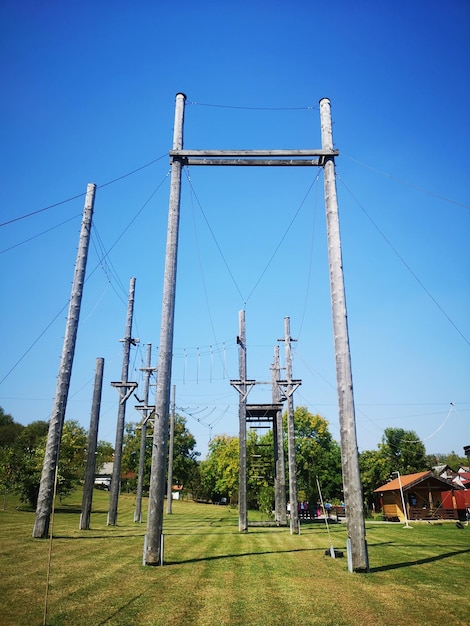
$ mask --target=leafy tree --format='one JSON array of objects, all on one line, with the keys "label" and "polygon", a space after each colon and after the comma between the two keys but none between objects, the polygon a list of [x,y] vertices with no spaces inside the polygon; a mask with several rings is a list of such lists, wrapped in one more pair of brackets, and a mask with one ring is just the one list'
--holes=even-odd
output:
[{"label": "leafy tree", "polygon": [[[6,415],[0,406],[0,490],[5,495],[11,492],[19,494],[22,501],[28,503],[35,508],[37,500],[49,425],[47,421],[34,421],[25,426],[15,423],[11,415]],[[83,479],[86,459],[87,433],[76,421],[66,421],[63,428],[59,458],[57,492],[61,498],[71,492]],[[97,465],[101,465],[106,461],[111,459],[113,451],[111,444],[101,441],[97,445]]]},{"label": "leafy tree", "polygon": [[425,446],[414,431],[409,431],[399,428],[387,428],[384,432],[383,438],[376,451],[365,451],[360,454],[359,460],[364,497],[368,505],[372,505],[374,498],[373,494],[374,490],[388,481],[392,473],[397,471],[404,475],[427,470],[431,468],[430,460],[425,451]]},{"label": "leafy tree", "polygon": [[[197,441],[187,428],[185,417],[175,415],[173,465],[173,482],[186,488],[190,488],[197,469],[197,458],[200,454],[194,450]],[[134,423],[128,423],[125,428],[121,466],[122,473],[134,472],[138,474],[140,454],[141,429]],[[152,437],[146,439],[144,470],[144,489],[148,489],[149,485],[152,450]],[[137,479],[128,483],[131,488],[135,488]]]},{"label": "leafy tree", "polygon": [[86,453],[88,440],[87,431],[74,420],[64,422],[61,440],[58,473],[57,493],[61,498],[71,493],[80,483],[83,479],[85,471],[86,461]]},{"label": "leafy tree", "polygon": [[363,490],[363,496],[368,508],[372,508],[374,501],[374,490],[378,487],[386,483],[391,474],[390,465],[385,455],[378,449],[373,451],[365,451],[359,454],[359,460],[361,480]]},{"label": "leafy tree", "polygon": [[8,414],[5,414],[3,409],[4,408],[0,407],[0,448],[13,444],[21,432],[24,427],[20,424],[15,422],[12,416]]},{"label": "leafy tree", "polygon": [[468,466],[468,461],[467,457],[458,455],[453,451],[445,454],[441,453],[431,454],[427,456],[427,461],[430,468],[436,466],[443,465],[447,465],[455,471],[457,471],[459,467],[464,466]]},{"label": "leafy tree", "polygon": [[[324,499],[341,499],[342,486],[341,463],[341,457],[339,445],[333,438],[328,428],[328,422],[321,416],[311,414],[306,407],[297,407],[294,412],[294,429],[296,456],[298,499],[316,503],[319,497],[317,483],[318,478]],[[271,430],[259,440],[262,444],[266,444],[265,454],[273,459],[273,431]],[[288,452],[287,431],[287,414],[283,414],[284,450],[287,469]]]},{"label": "leafy tree", "polygon": [[173,483],[188,487],[194,475],[197,464],[197,459],[201,454],[195,450],[196,442],[194,437],[187,428],[187,421],[183,416],[175,415],[174,434],[173,471]]},{"label": "leafy tree", "polygon": [[236,501],[238,493],[239,449],[238,438],[233,436],[220,435],[213,438],[209,444],[209,451],[206,460],[202,461],[200,465],[200,470],[202,486],[207,498],[215,501],[219,501],[221,497],[226,497],[231,501]]},{"label": "leafy tree", "polygon": [[304,407],[296,407],[294,414],[294,425],[297,469],[297,482],[299,494],[303,491],[307,500],[314,503],[319,497],[316,481],[318,477],[324,499],[342,499],[342,487],[341,456],[339,444],[334,440],[328,429],[328,421],[319,415],[313,415]]},{"label": "leafy tree", "polygon": [[386,428],[382,441],[378,448],[388,464],[390,473],[394,471],[398,471],[402,474],[408,474],[423,471],[429,469],[426,454],[425,446],[414,431],[409,431],[399,428]]},{"label": "leafy tree", "polygon": [[96,470],[102,469],[103,465],[107,462],[113,461],[114,449],[111,443],[100,439],[97,443],[96,458]]},{"label": "leafy tree", "polygon": [[[325,498],[341,498],[342,487],[340,449],[330,434],[327,421],[320,416],[311,414],[305,407],[297,407],[294,416],[298,490],[302,498],[317,502],[318,494],[316,480],[319,479]],[[224,435],[213,438],[209,446],[208,458],[200,464],[201,480],[206,497],[215,501],[222,496],[235,500],[238,490],[239,455],[238,438]],[[256,432],[250,430],[247,435],[247,495],[248,505],[270,513],[274,502],[274,459],[273,430],[258,438]],[[287,466],[287,437],[286,432],[287,418],[284,414],[284,439],[286,464]]]}]

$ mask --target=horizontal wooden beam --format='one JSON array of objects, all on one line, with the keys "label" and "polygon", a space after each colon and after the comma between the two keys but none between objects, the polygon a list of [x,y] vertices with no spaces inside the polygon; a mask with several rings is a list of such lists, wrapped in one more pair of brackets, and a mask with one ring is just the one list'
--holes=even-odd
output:
[{"label": "horizontal wooden beam", "polygon": [[172,158],[180,159],[183,165],[194,166],[201,166],[205,165],[210,166],[323,166],[323,161],[319,159],[310,160],[312,159],[230,159],[226,158],[220,159],[194,158],[178,157],[174,157]]},{"label": "horizontal wooden beam", "polygon": [[285,149],[278,150],[265,149],[261,150],[171,150],[168,154],[172,157],[216,157],[220,158],[235,157],[296,157],[319,157],[338,156],[340,152],[336,150],[314,149],[301,149],[297,150]]}]

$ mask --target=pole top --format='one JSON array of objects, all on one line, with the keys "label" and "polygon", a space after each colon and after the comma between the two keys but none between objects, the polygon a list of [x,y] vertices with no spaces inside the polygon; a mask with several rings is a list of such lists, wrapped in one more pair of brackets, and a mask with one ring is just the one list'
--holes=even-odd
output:
[{"label": "pole top", "polygon": [[325,102],[330,103],[330,99],[326,97],[324,97],[320,99],[319,101],[320,105],[323,101],[327,101]]},{"label": "pole top", "polygon": [[179,92],[176,94],[176,98],[181,97],[185,100],[187,99],[186,93],[185,95],[183,92]]}]

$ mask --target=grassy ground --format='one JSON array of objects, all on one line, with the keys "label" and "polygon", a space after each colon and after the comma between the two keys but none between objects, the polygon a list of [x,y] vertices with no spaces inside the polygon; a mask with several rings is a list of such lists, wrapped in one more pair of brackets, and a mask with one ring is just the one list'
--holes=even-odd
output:
[{"label": "grassy ground", "polygon": [[[367,533],[371,571],[368,575],[348,573],[346,558],[333,559],[324,553],[330,545],[325,526],[318,524],[302,524],[301,536],[292,536],[286,528],[252,527],[246,535],[238,533],[238,513],[230,508],[186,502],[174,502],[173,514],[165,517],[165,565],[161,567],[142,567],[142,555],[145,524],[133,524],[134,496],[120,496],[118,527],[106,527],[108,496],[96,491],[90,531],[78,531],[81,494],[77,494],[59,506],[55,516],[47,622],[50,626],[146,625],[191,626],[236,625],[263,626],[306,625],[339,626],[468,624],[470,611],[468,595],[470,540],[470,526],[459,530],[453,523],[413,525],[413,529],[404,529],[402,524],[368,524]],[[49,541],[30,538],[35,513],[16,509],[17,502],[12,501],[0,513],[0,623],[4,626],[40,626],[43,622]],[[330,526],[334,548],[344,550],[346,541],[345,524]]]}]

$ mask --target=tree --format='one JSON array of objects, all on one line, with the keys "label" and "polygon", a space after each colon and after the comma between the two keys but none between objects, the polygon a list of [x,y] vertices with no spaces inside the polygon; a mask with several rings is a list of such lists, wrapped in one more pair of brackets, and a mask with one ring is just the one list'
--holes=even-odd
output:
[{"label": "tree", "polygon": [[224,435],[219,435],[210,440],[208,455],[206,459],[200,463],[200,471],[202,486],[204,492],[207,498],[215,502],[220,500],[221,497],[226,497],[231,501],[236,501],[238,496],[239,446],[237,437]]},{"label": "tree", "polygon": [[468,466],[468,459],[464,456],[459,456],[453,451],[449,453],[437,453],[428,455],[427,459],[429,467],[432,467],[442,465],[447,465],[455,471],[457,471],[459,467],[464,466]]},{"label": "tree", "polygon": [[[36,507],[49,425],[47,421],[39,420],[24,426],[16,423],[10,415],[6,415],[0,406],[0,489],[2,494],[13,493],[18,493],[22,501]],[[57,494],[61,497],[65,496],[78,486],[83,478],[86,460],[87,436],[86,430],[75,421],[66,421],[63,428],[58,469]],[[113,448],[109,442],[99,441],[97,448],[97,467],[112,459]]]},{"label": "tree", "polygon": [[317,500],[319,495],[316,481],[318,478],[324,499],[335,499],[342,500],[342,487],[341,454],[339,445],[333,438],[328,428],[328,421],[317,414],[313,415],[304,407],[296,407],[294,415],[294,425],[297,471],[297,482],[300,501],[303,492],[308,501],[312,502]]},{"label": "tree", "polygon": [[[196,446],[196,440],[187,428],[185,418],[176,414],[175,418],[174,439],[173,472],[173,482],[190,489],[192,479],[197,469],[197,457],[201,454],[194,450]],[[121,467],[123,474],[133,472],[138,473],[140,454],[141,429],[134,423],[128,423],[125,429]],[[152,440],[149,436],[146,442],[145,451],[144,474],[144,490],[148,490],[149,484],[151,462]],[[136,479],[127,483],[130,488],[136,488]]]},{"label": "tree", "polygon": [[0,448],[8,446],[14,443],[24,427],[20,424],[15,422],[12,416],[8,414],[5,414],[3,409],[4,408],[0,407]]},{"label": "tree", "polygon": [[[303,499],[316,502],[318,497],[317,477],[320,483],[324,497],[341,499],[342,486],[340,449],[328,430],[328,422],[320,416],[311,414],[305,407],[297,407],[294,416],[298,490]],[[239,463],[238,438],[221,435],[213,439],[209,445],[209,453],[207,459],[200,464],[201,480],[206,497],[215,501],[224,496],[234,500],[238,491],[238,479]],[[255,431],[249,430],[247,437],[247,495],[248,505],[270,513],[274,503],[274,460],[273,431],[269,430],[264,436],[258,437]],[[287,439],[286,432],[287,416],[283,415],[285,455],[287,459]]]},{"label": "tree", "polygon": [[114,449],[111,443],[100,439],[97,443],[96,458],[96,471],[100,470],[106,462],[111,462],[113,459]]},{"label": "tree", "polygon": [[414,431],[409,431],[399,428],[387,428],[384,432],[382,442],[378,447],[388,464],[390,472],[398,471],[402,474],[411,474],[429,469],[426,454],[425,446]]},{"label": "tree", "polygon": [[185,418],[179,415],[175,415],[174,432],[173,474],[172,474],[174,483],[182,486],[189,487],[197,466],[197,459],[201,454],[195,450],[196,442],[194,436],[189,431],[186,426],[187,422]]},{"label": "tree", "polygon": [[378,449],[373,451],[363,451],[359,456],[360,473],[363,490],[363,496],[368,508],[372,508],[374,501],[374,490],[378,487],[386,483],[390,476],[390,465],[385,455]]},{"label": "tree", "polygon": [[12,466],[10,474],[12,489],[15,493],[19,494],[22,502],[29,503],[32,507],[36,507],[42,468],[43,457],[45,442],[48,430],[48,422],[40,420],[31,423],[24,427],[12,446]]},{"label": "tree", "polygon": [[74,420],[65,421],[62,432],[58,470],[57,493],[61,498],[67,496],[80,484],[84,477],[86,462],[86,453],[88,440],[87,431]]},{"label": "tree", "polygon": [[399,428],[389,428],[384,431],[383,438],[376,451],[365,451],[360,454],[359,460],[364,497],[368,505],[372,505],[374,498],[374,490],[387,482],[393,473],[398,471],[402,475],[414,473],[431,469],[430,458],[426,455],[425,446],[414,431],[409,431]]}]

